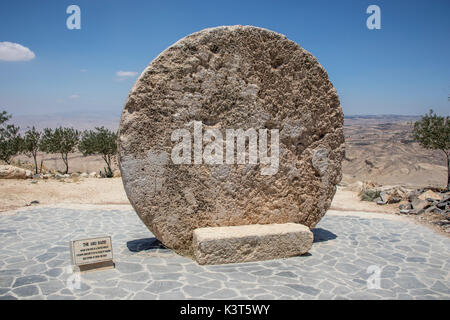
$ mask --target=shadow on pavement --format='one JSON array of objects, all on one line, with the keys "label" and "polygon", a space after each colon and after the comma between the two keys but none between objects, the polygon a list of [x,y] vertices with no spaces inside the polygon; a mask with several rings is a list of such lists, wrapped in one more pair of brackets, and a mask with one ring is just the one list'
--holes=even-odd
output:
[{"label": "shadow on pavement", "polygon": [[130,251],[134,252],[138,252],[153,249],[167,249],[159,240],[153,237],[152,238],[148,238],[129,241],[127,242],[127,246]]},{"label": "shadow on pavement", "polygon": [[323,242],[336,239],[337,237],[337,235],[327,230],[320,228],[315,228],[311,230],[313,232],[314,238],[314,243],[319,242]]}]

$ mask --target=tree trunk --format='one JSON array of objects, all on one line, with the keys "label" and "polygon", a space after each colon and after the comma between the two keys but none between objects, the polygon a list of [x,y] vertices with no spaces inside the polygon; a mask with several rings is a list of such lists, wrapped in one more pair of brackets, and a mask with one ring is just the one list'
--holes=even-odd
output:
[{"label": "tree trunk", "polygon": [[447,182],[447,191],[450,191],[450,154],[448,153],[446,153],[447,159],[447,175],[448,173]]},{"label": "tree trunk", "polygon": [[111,159],[109,155],[103,155],[103,158],[106,164],[107,164],[107,168],[110,174],[111,173],[112,173],[111,163]]},{"label": "tree trunk", "polygon": [[35,153],[34,152],[33,156],[35,167],[35,173],[38,174],[37,158],[37,154]]},{"label": "tree trunk", "polygon": [[69,167],[68,164],[68,158],[67,160],[68,155],[67,154],[63,155],[65,154],[62,154],[62,158],[64,163],[66,167],[65,174],[68,174]]},{"label": "tree trunk", "polygon": [[107,156],[107,164],[109,172],[111,172],[112,174],[111,161],[110,156]]}]

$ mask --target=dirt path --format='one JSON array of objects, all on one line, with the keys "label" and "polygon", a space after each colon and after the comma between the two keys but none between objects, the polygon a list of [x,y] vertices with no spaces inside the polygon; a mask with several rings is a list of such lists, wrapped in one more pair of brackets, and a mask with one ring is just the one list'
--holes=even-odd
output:
[{"label": "dirt path", "polygon": [[342,189],[338,187],[338,189],[333,199],[330,209],[342,211],[360,211],[367,212],[390,213],[394,213],[398,212],[398,205],[394,204],[380,206],[373,202],[365,201],[360,201],[357,192]]},{"label": "dirt path", "polygon": [[[73,179],[69,178],[64,181],[54,180],[0,180],[0,211],[6,211],[26,206],[37,199],[40,205],[47,205],[65,203],[92,204],[129,204],[123,186],[121,178],[103,179],[94,178],[78,179]],[[330,208],[336,210],[392,213],[396,212],[395,205],[388,205],[380,206],[374,203],[359,201],[358,197],[356,192],[338,189]]]},{"label": "dirt path", "polygon": [[68,178],[66,181],[50,180],[0,180],[0,211],[4,211],[11,210],[26,206],[31,202],[37,200],[40,205],[46,205],[64,203],[93,204],[130,204],[124,191],[121,178],[102,179],[94,178],[80,179],[79,181]]}]

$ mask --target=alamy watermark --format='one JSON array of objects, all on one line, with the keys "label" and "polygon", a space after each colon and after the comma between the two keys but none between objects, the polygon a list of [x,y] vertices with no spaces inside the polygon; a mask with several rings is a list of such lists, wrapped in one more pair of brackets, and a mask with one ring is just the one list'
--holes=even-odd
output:
[{"label": "alamy watermark", "polygon": [[66,25],[69,30],[80,29],[81,29],[81,10],[79,6],[77,5],[71,5],[67,7],[66,12],[66,13],[71,15],[66,19]]},{"label": "alamy watermark", "polygon": [[81,278],[80,269],[76,266],[67,266],[66,269],[66,273],[69,275],[66,280],[66,287],[72,291],[77,290],[81,288]]},{"label": "alamy watermark", "polygon": [[278,172],[279,162],[279,129],[270,129],[270,153],[269,155],[268,137],[269,129],[258,129],[250,128],[246,130],[240,129],[225,129],[225,140],[221,131],[216,128],[210,128],[203,131],[203,125],[201,121],[194,121],[189,124],[193,126],[193,142],[191,132],[187,129],[177,129],[172,132],[171,137],[171,141],[176,143],[171,152],[171,158],[174,164],[191,164],[198,165],[205,164],[210,165],[231,164],[262,164],[261,171],[261,175],[273,175]]},{"label": "alamy watermark", "polygon": [[366,273],[370,274],[370,275],[366,281],[367,285],[367,289],[381,289],[381,268],[376,265],[372,265],[367,268],[367,269]]},{"label": "alamy watermark", "polygon": [[365,12],[368,14],[372,14],[367,18],[366,23],[366,25],[369,30],[380,29],[381,29],[381,10],[379,6],[377,5],[369,5]]}]

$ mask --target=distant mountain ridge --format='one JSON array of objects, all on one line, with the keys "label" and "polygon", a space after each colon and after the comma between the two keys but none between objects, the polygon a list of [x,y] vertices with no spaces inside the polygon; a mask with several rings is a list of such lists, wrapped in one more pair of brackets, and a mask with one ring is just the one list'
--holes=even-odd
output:
[{"label": "distant mountain ridge", "polygon": [[[66,127],[72,127],[80,130],[91,129],[103,126],[111,130],[117,130],[120,122],[120,113],[116,112],[112,113],[105,112],[101,113],[97,112],[72,112],[64,113],[52,113],[44,115],[12,115],[11,122],[19,126],[23,132],[26,128],[34,126],[40,130],[47,127],[53,128],[61,126]],[[403,115],[345,115],[344,120],[346,125],[351,125],[356,124],[360,121],[366,123],[384,123],[416,121],[421,118],[419,116]]]},{"label": "distant mountain ridge", "polygon": [[353,119],[359,118],[364,119],[373,119],[371,118],[380,119],[398,120],[409,119],[417,119],[421,117],[422,116],[416,115],[408,115],[388,114],[382,114],[380,115],[344,115],[344,118]]},{"label": "distant mountain ridge", "polygon": [[111,130],[117,130],[120,122],[120,114],[85,112],[74,113],[55,113],[44,115],[12,115],[11,122],[20,127],[20,131],[23,131],[30,127],[34,126],[41,131],[44,128],[55,128],[60,126],[67,127],[72,127],[79,130],[94,129],[94,128],[103,126]]}]

